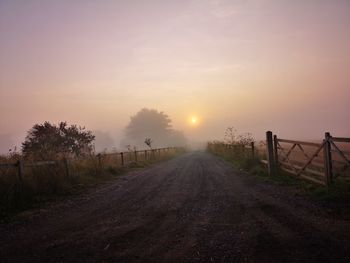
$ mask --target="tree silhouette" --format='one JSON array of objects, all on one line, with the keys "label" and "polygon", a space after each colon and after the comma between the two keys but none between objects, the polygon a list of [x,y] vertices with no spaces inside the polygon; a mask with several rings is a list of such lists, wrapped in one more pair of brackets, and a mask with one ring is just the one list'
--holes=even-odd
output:
[{"label": "tree silhouette", "polygon": [[150,138],[146,138],[145,141],[144,141],[147,146],[151,149],[152,149],[152,139]]},{"label": "tree silhouette", "polygon": [[224,142],[227,144],[231,144],[232,145],[236,144],[247,145],[254,141],[254,139],[251,133],[249,133],[237,134],[237,129],[231,126],[226,129],[225,132]]},{"label": "tree silhouette", "polygon": [[80,156],[92,150],[92,143],[95,137],[91,131],[86,131],[84,127],[78,127],[75,125],[68,126],[66,122],[60,122],[57,126],[52,124],[49,122],[44,122],[44,124],[35,124],[28,132],[25,140],[22,144],[22,148],[23,154],[27,157],[32,157],[38,159],[46,160],[61,157],[65,157],[71,155]]},{"label": "tree silhouette", "polygon": [[231,126],[232,127],[228,127],[225,131],[225,135],[224,139],[225,143],[230,144],[234,144],[236,143],[237,135],[237,129],[235,129],[235,128]]},{"label": "tree silhouette", "polygon": [[168,115],[163,112],[154,109],[150,109],[144,108],[131,117],[130,122],[126,127],[125,134],[124,145],[131,144],[137,147],[144,147],[145,138],[152,138],[152,145],[156,147],[165,146],[174,146],[179,145],[183,146],[185,143],[185,138],[182,133],[178,131],[174,131],[171,126],[171,120]]}]

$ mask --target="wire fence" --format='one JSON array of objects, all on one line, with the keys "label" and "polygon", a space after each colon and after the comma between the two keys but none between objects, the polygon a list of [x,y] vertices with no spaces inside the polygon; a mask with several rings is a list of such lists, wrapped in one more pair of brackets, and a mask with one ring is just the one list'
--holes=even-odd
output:
[{"label": "wire fence", "polygon": [[56,160],[41,161],[24,159],[20,154],[13,158],[0,158],[0,216],[8,211],[22,206],[29,203],[34,203],[43,198],[57,194],[64,194],[78,188],[83,185],[93,184],[108,177],[115,175],[128,168],[133,167],[140,167],[160,160],[169,158],[184,151],[184,148],[178,147],[166,147],[168,148],[151,149],[139,151],[134,151],[111,153],[90,154],[82,158],[64,158]]}]

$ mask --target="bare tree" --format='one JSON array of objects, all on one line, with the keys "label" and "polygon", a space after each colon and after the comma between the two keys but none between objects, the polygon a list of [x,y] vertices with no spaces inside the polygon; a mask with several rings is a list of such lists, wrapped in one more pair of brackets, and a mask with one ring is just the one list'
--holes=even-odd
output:
[{"label": "bare tree", "polygon": [[237,134],[237,129],[231,126],[232,127],[228,127],[225,131],[225,137],[224,139],[225,143],[233,145],[236,144],[247,145],[254,141],[254,139],[251,133],[249,133]]},{"label": "bare tree", "polygon": [[144,141],[147,146],[151,148],[149,149],[152,149],[152,142],[153,142],[151,138],[146,138],[145,141]]},{"label": "bare tree", "polygon": [[233,126],[226,128],[225,132],[225,136],[224,139],[225,143],[230,144],[234,144],[236,143],[236,139],[237,135],[236,137],[237,130],[233,127],[231,127]]}]

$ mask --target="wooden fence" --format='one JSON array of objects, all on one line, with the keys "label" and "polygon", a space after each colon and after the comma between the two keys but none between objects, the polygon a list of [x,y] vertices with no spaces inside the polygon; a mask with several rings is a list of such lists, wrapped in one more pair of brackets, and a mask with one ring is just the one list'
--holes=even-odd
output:
[{"label": "wooden fence", "polygon": [[254,158],[255,156],[255,143],[253,142],[248,143],[250,144],[225,144],[225,146],[226,148],[235,150],[236,148],[239,151],[244,152],[249,154],[251,158]]},{"label": "wooden fence", "polygon": [[[274,175],[278,168],[291,174],[322,185],[328,185],[332,183],[337,176],[347,175],[347,171],[350,166],[350,151],[343,148],[350,148],[350,138],[333,137],[327,132],[324,139],[320,142],[310,142],[291,140],[279,138],[270,131],[266,132],[266,154],[267,160],[262,160],[263,163],[267,164],[268,172],[270,175]],[[342,146],[338,144],[342,142]]]},{"label": "wooden fence", "polygon": [[14,163],[0,163],[0,170],[9,169],[16,169],[17,171],[18,180],[20,183],[25,175],[25,167],[55,166],[63,164],[66,176],[71,176],[76,173],[74,167],[75,163],[83,161],[91,162],[92,161],[96,161],[98,169],[102,169],[106,165],[111,163],[116,167],[125,167],[142,162],[153,161],[180,151],[184,148],[176,147],[168,147],[166,148],[151,149],[147,150],[112,153],[101,153],[92,156],[88,159],[65,159],[53,161],[32,161],[20,159]]},{"label": "wooden fence", "polygon": [[232,150],[233,154],[235,152],[240,155],[245,154],[249,155],[245,157],[248,157],[254,159],[256,154],[256,151],[255,142],[251,142],[248,144],[232,144],[209,142],[207,145],[209,151],[211,151],[216,152],[221,150],[224,149]]}]

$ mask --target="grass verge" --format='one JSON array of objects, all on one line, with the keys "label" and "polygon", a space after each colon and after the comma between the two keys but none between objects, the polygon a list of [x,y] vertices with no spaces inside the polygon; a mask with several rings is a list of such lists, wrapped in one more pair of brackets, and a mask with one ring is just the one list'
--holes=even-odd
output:
[{"label": "grass verge", "polygon": [[350,204],[350,179],[338,178],[328,187],[314,184],[301,178],[296,177],[281,170],[279,170],[275,176],[269,176],[265,167],[260,162],[259,158],[253,158],[245,156],[244,154],[234,153],[228,150],[222,150],[217,152],[209,151],[213,154],[222,158],[237,167],[245,171],[261,180],[282,186],[292,186],[302,193],[306,195],[310,198],[317,201],[341,204]]},{"label": "grass verge", "polygon": [[93,162],[86,162],[72,166],[72,175],[67,176],[63,167],[57,166],[47,167],[43,167],[32,169],[27,169],[26,175],[20,184],[14,173],[10,173],[0,176],[0,223],[8,222],[12,220],[17,216],[29,210],[39,209],[49,202],[63,200],[71,196],[78,195],[89,189],[103,184],[116,178],[121,175],[131,171],[145,168],[157,163],[171,159],[183,153],[180,151],[167,156],[157,157],[159,159],[135,162],[130,162],[126,167],[115,166],[112,162],[107,163],[101,168]]}]

